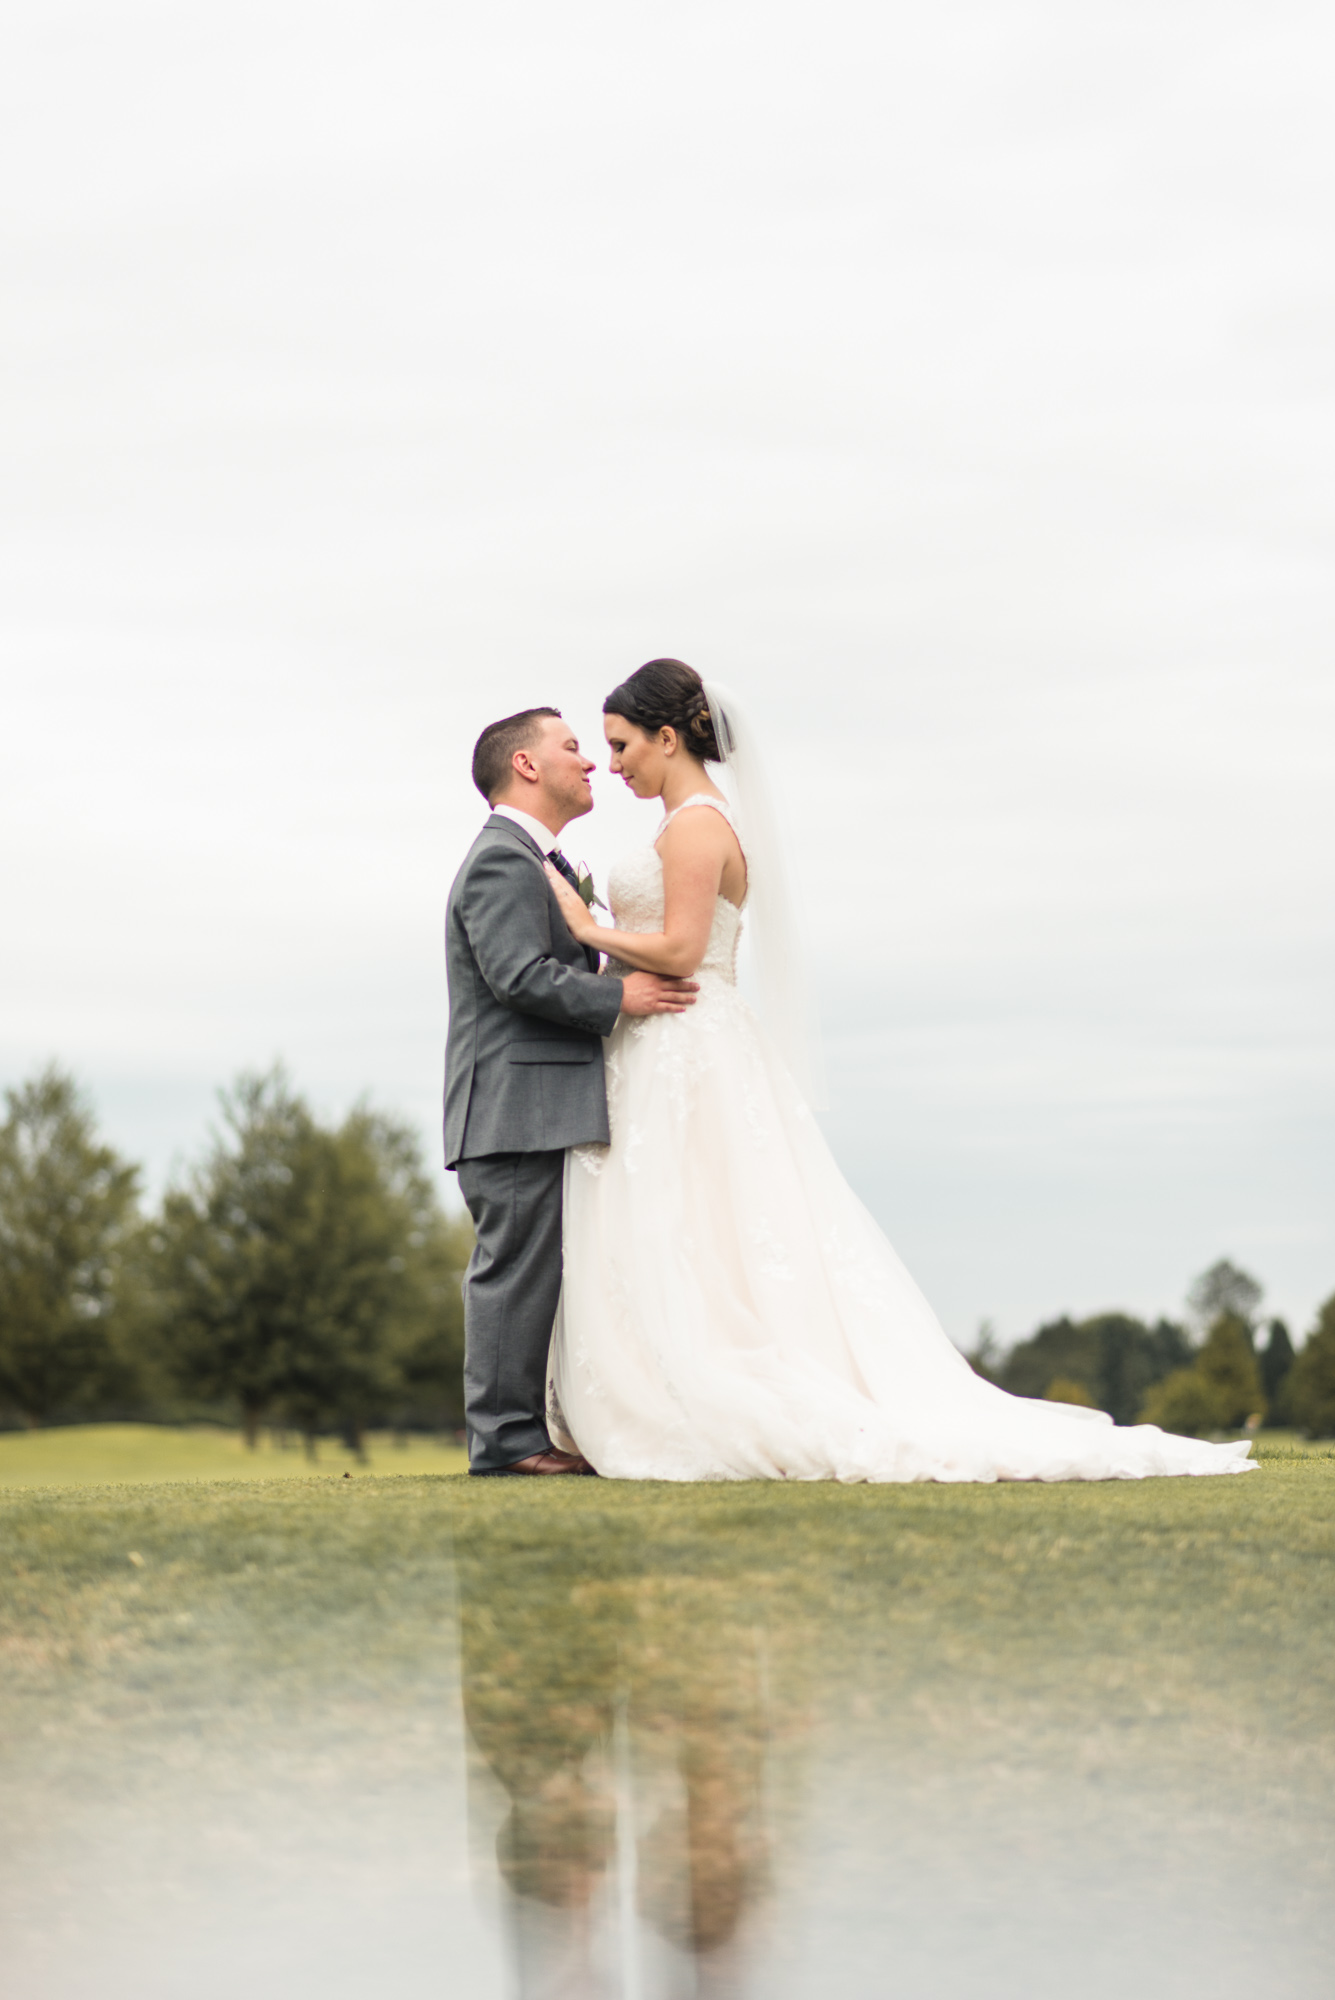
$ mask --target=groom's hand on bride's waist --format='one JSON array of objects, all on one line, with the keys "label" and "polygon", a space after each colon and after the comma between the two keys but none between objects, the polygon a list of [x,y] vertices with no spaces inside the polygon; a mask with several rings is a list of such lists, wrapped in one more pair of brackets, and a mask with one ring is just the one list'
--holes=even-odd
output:
[{"label": "groom's hand on bride's waist", "polygon": [[694,1003],[699,989],[697,982],[689,979],[664,976],[648,972],[636,971],[624,976],[621,1012],[631,1016],[645,1016],[668,1013],[680,1013]]}]

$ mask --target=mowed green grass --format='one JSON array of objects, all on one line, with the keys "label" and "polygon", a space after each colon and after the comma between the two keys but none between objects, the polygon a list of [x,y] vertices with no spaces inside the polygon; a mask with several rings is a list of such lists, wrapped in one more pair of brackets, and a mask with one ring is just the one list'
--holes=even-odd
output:
[{"label": "mowed green grass", "polygon": [[366,1441],[368,1464],[363,1466],[337,1441],[321,1440],[314,1466],[296,1439],[282,1449],[267,1432],[251,1450],[240,1433],[211,1426],[172,1426],[137,1424],[96,1424],[0,1435],[0,1490],[57,1486],[150,1485],[164,1482],[311,1478],[313,1471],[372,1471],[380,1476],[466,1473],[466,1453],[453,1442],[412,1436],[401,1441],[390,1434],[372,1434]]},{"label": "mowed green grass", "polygon": [[[1242,1952],[1261,1992],[1318,1994],[1335,1943],[1335,1452],[1264,1442],[1259,1470],[1240,1477],[1056,1486],[669,1485],[362,1473],[333,1451],[314,1475],[0,1491],[0,1911],[10,1986],[25,1993],[99,1991],[98,1952],[153,1964],[160,1937],[269,1938],[276,1965],[293,1940],[315,1883],[322,1908],[390,1909],[384,1886],[423,1868],[432,1897],[468,1847],[487,1882],[500,1816],[527,1800],[525,1824],[577,1845],[586,1780],[621,1727],[651,1772],[666,1758],[700,1774],[706,1804],[760,1782],[778,1881],[797,1915],[834,1895],[853,1949],[897,1882],[914,1897],[966,1884],[974,1919],[1045,1939],[1054,1922],[1150,1940],[1207,1925],[1215,1963]],[[885,1992],[881,1963],[861,1984],[828,1965],[807,1991]],[[368,1956],[310,1991],[377,1990]],[[1147,1996],[1245,1989],[1201,1983],[1138,1983]],[[1004,1991],[983,1968],[970,1993]]]},{"label": "mowed green grass", "polygon": [[[365,1465],[336,1440],[322,1439],[313,1464],[295,1437],[281,1447],[266,1430],[252,1450],[239,1432],[210,1425],[180,1426],[106,1423],[0,1434],[0,1490],[49,1487],[135,1485],[246,1480],[303,1479],[332,1472],[386,1476],[459,1475],[467,1473],[467,1452],[452,1439],[373,1433],[367,1437]],[[1267,1458],[1321,1455],[1328,1448],[1273,1433],[1260,1448]]]},{"label": "mowed green grass", "polygon": [[233,1690],[253,1663],[311,1657],[373,1683],[379,1659],[438,1673],[442,1604],[454,1600],[456,1566],[487,1576],[488,1614],[543,1601],[539,1622],[562,1622],[575,1649],[625,1621],[766,1626],[808,1676],[830,1683],[878,1658],[892,1681],[1050,1691],[1060,1680],[1062,1707],[1096,1702],[1116,1682],[1131,1706],[1168,1697],[1185,1713],[1206,1703],[1243,1724],[1328,1750],[1335,1744],[1335,1449],[1261,1444],[1261,1468],[1242,1477],[1048,1486],[665,1485],[591,1481],[466,1480],[447,1452],[421,1443],[409,1450],[436,1470],[389,1478],[408,1455],[381,1444],[368,1474],[331,1449],[314,1475],[297,1453],[259,1455],[267,1479],[225,1438],[199,1443],[224,1455],[230,1479],[205,1481],[198,1458],[180,1483],[147,1484],[131,1451],[112,1484],[0,1493],[0,1644],[19,1673],[9,1694],[46,1700],[68,1676],[105,1691],[125,1671],[158,1682],[181,1670],[202,1690],[224,1657]]},{"label": "mowed green grass", "polygon": [[[456,1745],[463,1735],[512,1799],[580,1797],[585,1756],[624,1713],[639,1745],[667,1747],[740,1784],[763,1747],[774,1839],[801,1853],[803,1814],[834,1795],[840,1811],[820,1834],[856,1918],[916,1861],[973,1881],[975,1898],[1042,1899],[1067,1865],[1151,1933],[1177,1895],[1194,1898],[1230,1951],[1270,1935],[1326,1962],[1335,1907],[1335,1450],[1264,1441],[1259,1470],[1240,1477],[1050,1486],[670,1485],[363,1473],[333,1450],[312,1476],[298,1459],[291,1477],[0,1491],[0,1890],[41,1943],[87,1920],[112,1927],[124,1902],[147,1937],[168,1907],[227,1894],[226,1855],[252,1854],[258,1883],[336,1855],[396,1855],[394,1829],[464,1813]],[[1169,1902],[1149,1916],[1162,1855]],[[234,1921],[251,1921],[249,1888]]]}]

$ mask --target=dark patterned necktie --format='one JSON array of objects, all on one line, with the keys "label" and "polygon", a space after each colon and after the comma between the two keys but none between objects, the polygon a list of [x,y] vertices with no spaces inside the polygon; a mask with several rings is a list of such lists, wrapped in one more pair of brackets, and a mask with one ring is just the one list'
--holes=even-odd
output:
[{"label": "dark patterned necktie", "polygon": [[548,858],[559,874],[579,893],[579,879],[574,869],[558,848],[551,850]]}]

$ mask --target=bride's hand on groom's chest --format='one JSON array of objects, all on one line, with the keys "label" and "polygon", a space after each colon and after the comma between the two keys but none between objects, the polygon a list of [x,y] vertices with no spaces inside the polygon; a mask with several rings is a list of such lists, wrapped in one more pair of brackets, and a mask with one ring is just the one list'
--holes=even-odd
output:
[{"label": "bride's hand on groom's chest", "polygon": [[580,943],[596,942],[601,928],[581,894],[548,860],[544,862],[544,870],[550,887],[572,936]]}]

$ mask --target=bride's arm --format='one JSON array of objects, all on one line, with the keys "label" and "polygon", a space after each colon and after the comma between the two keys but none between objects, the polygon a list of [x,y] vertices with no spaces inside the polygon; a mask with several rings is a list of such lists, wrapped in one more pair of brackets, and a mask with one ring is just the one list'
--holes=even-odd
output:
[{"label": "bride's arm", "polygon": [[571,932],[579,942],[614,956],[620,963],[666,976],[689,977],[698,967],[705,953],[725,865],[736,851],[736,837],[718,813],[699,809],[676,818],[663,835],[660,850],[664,879],[664,927],[661,933],[635,933],[599,925],[576,891],[548,864],[547,874]]}]

